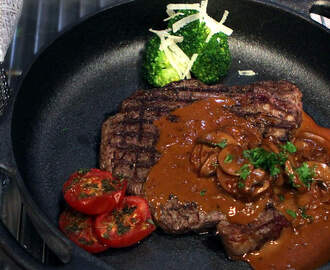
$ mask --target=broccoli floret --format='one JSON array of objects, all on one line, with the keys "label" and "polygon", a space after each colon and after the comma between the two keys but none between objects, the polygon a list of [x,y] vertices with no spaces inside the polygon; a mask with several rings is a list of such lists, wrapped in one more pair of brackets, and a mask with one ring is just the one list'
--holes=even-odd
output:
[{"label": "broccoli floret", "polygon": [[191,71],[196,78],[207,84],[211,84],[219,82],[222,77],[226,75],[230,67],[231,61],[231,55],[229,49],[228,41],[226,35],[222,33],[215,33],[212,37],[208,43],[206,43],[204,47],[198,56],[194,63]]},{"label": "broccoli floret", "polygon": [[[179,46],[189,59],[196,53],[198,56],[190,71],[198,79],[205,83],[210,84],[219,82],[228,72],[231,62],[231,57],[229,49],[227,35],[221,33],[217,33],[212,36],[208,42],[206,42],[211,32],[211,31],[204,21],[197,19],[184,26],[174,33],[173,32],[167,33],[184,38],[180,43],[177,38],[175,46]],[[154,37],[147,43],[145,57],[145,61],[143,66],[146,80],[152,85],[157,87],[161,87],[171,82],[180,80],[184,77],[189,77],[184,69],[185,65],[189,65],[185,59],[182,64],[182,58],[186,59],[186,57],[178,57],[173,54],[173,62],[176,57],[180,63],[172,63],[175,67],[175,69],[167,59],[168,52],[164,53],[160,48],[160,37]],[[200,12],[196,10],[178,10],[181,15],[177,15],[169,20],[167,28],[172,29],[173,24],[186,17]],[[172,48],[171,53],[178,52],[177,47]],[[182,71],[179,70],[183,67]]]},{"label": "broccoli floret", "polygon": [[[174,35],[181,36],[184,38],[182,42],[177,44],[185,53],[190,59],[194,53],[199,53],[203,48],[205,44],[205,40],[206,40],[210,32],[209,28],[206,26],[205,22],[201,22],[200,20],[196,20],[179,29]],[[199,11],[193,10],[180,10],[177,12],[185,15],[178,15],[173,18],[169,20],[168,28],[172,29],[172,25],[176,22],[187,16],[192,15],[197,13]]]},{"label": "broccoli floret", "polygon": [[160,50],[160,38],[157,36],[153,36],[148,42],[146,46],[145,57],[143,66],[144,70],[144,75],[149,84],[157,87],[161,87],[171,82],[180,80],[180,77],[178,73],[172,66],[168,60],[164,52]]},{"label": "broccoli floret", "polygon": [[[191,71],[196,78],[207,84],[211,84],[219,82],[228,72],[231,62],[231,57],[228,44],[228,39],[226,35],[222,33],[215,33],[207,44],[206,40],[211,30],[206,26],[205,22],[201,22],[200,20],[195,20],[182,28],[175,33],[174,35],[183,36],[183,42],[177,44],[190,58],[196,52],[198,56],[193,66]],[[168,27],[171,28],[174,23],[187,16],[197,13],[199,11],[191,10],[181,10],[177,12],[184,14],[182,15],[177,15],[169,21]]]}]

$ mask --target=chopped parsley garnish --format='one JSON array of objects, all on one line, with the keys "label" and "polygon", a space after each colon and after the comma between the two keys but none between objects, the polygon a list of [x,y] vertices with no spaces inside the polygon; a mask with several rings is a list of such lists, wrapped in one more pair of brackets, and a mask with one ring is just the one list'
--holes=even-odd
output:
[{"label": "chopped parsley garnish", "polygon": [[116,174],[116,178],[118,178],[120,180],[124,179],[124,175],[122,174]]},{"label": "chopped parsley garnish", "polygon": [[282,203],[285,199],[284,195],[283,194],[279,194],[278,196],[281,202],[282,200]]},{"label": "chopped parsley garnish", "polygon": [[276,154],[278,159],[278,161],[280,165],[284,165],[288,158],[287,153],[283,152],[279,152],[281,153]]},{"label": "chopped parsley garnish", "polygon": [[238,183],[238,187],[239,189],[243,189],[245,185],[244,182],[240,181]]},{"label": "chopped parsley garnish", "polygon": [[270,174],[271,176],[275,176],[279,174],[280,173],[280,169],[276,166],[274,166],[270,168]]},{"label": "chopped parsley garnish", "polygon": [[295,178],[294,174],[290,173],[287,172],[287,174],[289,178],[289,184],[294,188],[299,188],[300,186],[300,185],[295,183],[294,180],[294,176]]},{"label": "chopped parsley garnish", "polygon": [[85,174],[91,170],[86,168],[82,168],[77,171],[79,175],[80,174]]},{"label": "chopped parsley garnish", "polygon": [[104,192],[108,192],[116,190],[115,189],[115,187],[110,184],[110,180],[108,179],[102,179],[101,184],[102,182],[102,190],[103,188]]},{"label": "chopped parsley garnish", "polygon": [[102,234],[102,237],[106,239],[110,239],[110,236],[108,232],[104,232],[106,233]]},{"label": "chopped parsley garnish", "polygon": [[296,212],[290,209],[288,209],[286,210],[287,214],[289,214],[291,217],[296,218],[297,216]]},{"label": "chopped parsley garnish", "polygon": [[72,188],[73,185],[79,182],[81,178],[75,177],[77,178],[73,178],[71,183],[65,188],[65,192],[66,191]]},{"label": "chopped parsley garnish", "polygon": [[273,152],[270,152],[260,147],[259,147],[252,149],[243,151],[243,156],[248,159],[255,168],[260,168],[264,170],[269,171],[271,176],[275,176],[279,174],[280,170],[279,166],[284,164],[287,158],[286,154],[281,152],[282,153],[277,154]]},{"label": "chopped parsley garnish", "polygon": [[205,195],[207,191],[207,190],[204,189],[200,191],[200,195],[202,196],[206,196]]},{"label": "chopped parsley garnish", "polygon": [[98,188],[98,184],[96,183],[87,183],[82,186],[85,188],[90,188],[97,189]]},{"label": "chopped parsley garnish", "polygon": [[251,174],[250,169],[248,164],[244,164],[240,169],[238,172],[240,176],[243,180],[247,180],[245,179],[249,176],[250,172]]},{"label": "chopped parsley garnish", "polygon": [[117,229],[117,233],[118,235],[122,235],[124,234],[130,230],[130,226],[128,226],[130,225],[126,226],[122,223],[118,223]]},{"label": "chopped parsley garnish", "polygon": [[78,196],[79,199],[85,199],[91,197],[95,196],[94,195],[92,192],[92,194],[84,193],[86,192],[81,192]]},{"label": "chopped parsley garnish", "polygon": [[225,139],[223,140],[218,143],[213,143],[212,145],[216,147],[219,147],[223,149],[224,148],[227,146],[227,139]]},{"label": "chopped parsley garnish", "polygon": [[94,241],[92,240],[88,240],[84,238],[79,238],[78,241],[80,243],[84,245],[85,245],[89,246],[94,244]]},{"label": "chopped parsley garnish", "polygon": [[304,162],[301,167],[297,168],[296,171],[298,174],[300,179],[304,185],[308,187],[309,190],[311,184],[313,180],[313,176],[315,175],[314,168],[312,169],[308,167],[307,163]]},{"label": "chopped parsley garnish", "polygon": [[76,233],[82,231],[82,228],[80,227],[79,226],[77,223],[72,223],[74,224],[71,224],[66,227],[65,226],[65,231],[69,233]]},{"label": "chopped parsley garnish", "polygon": [[283,150],[289,153],[294,153],[296,152],[296,148],[294,144],[289,141],[284,145],[282,146]]},{"label": "chopped parsley garnish", "polygon": [[217,162],[213,162],[212,165],[215,169],[216,168],[219,166],[219,163]]},{"label": "chopped parsley garnish", "polygon": [[233,156],[230,154],[229,154],[225,157],[224,162],[225,163],[231,163],[233,160]]},{"label": "chopped parsley garnish", "polygon": [[80,178],[75,177],[72,181],[73,184],[78,183],[80,180]]},{"label": "chopped parsley garnish", "polygon": [[302,217],[303,218],[307,220],[312,221],[313,219],[314,218],[310,215],[307,215],[306,212],[306,208],[304,207],[300,207],[299,210],[300,210],[300,214]]},{"label": "chopped parsley garnish", "polygon": [[125,206],[122,211],[123,211],[123,213],[127,215],[131,215],[137,208],[136,206],[130,207],[126,205]]}]

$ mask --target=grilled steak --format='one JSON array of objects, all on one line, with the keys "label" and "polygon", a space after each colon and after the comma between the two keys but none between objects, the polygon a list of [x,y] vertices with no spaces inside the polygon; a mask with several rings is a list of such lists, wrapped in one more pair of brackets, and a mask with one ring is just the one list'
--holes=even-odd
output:
[{"label": "grilled steak", "polygon": [[271,240],[275,240],[279,237],[283,227],[287,227],[290,224],[284,216],[280,214],[277,210],[270,205],[260,214],[256,220],[246,225],[228,223],[225,219],[221,219],[217,226],[217,231],[221,237],[228,254],[231,256],[240,256],[260,248],[266,242]]},{"label": "grilled steak", "polygon": [[[115,175],[121,175],[128,180],[128,193],[138,195],[143,195],[143,184],[146,180],[150,169],[159,159],[161,155],[155,150],[159,134],[157,128],[153,125],[153,121],[167,115],[170,121],[176,121],[175,116],[170,114],[170,112],[196,101],[212,97],[226,96],[231,98],[236,102],[228,110],[247,119],[258,128],[261,134],[266,137],[270,134],[282,142],[289,139],[292,131],[300,126],[302,118],[302,112],[301,93],[295,85],[286,81],[270,81],[260,82],[244,86],[236,86],[230,87],[222,85],[207,86],[196,80],[187,80],[169,84],[163,88],[148,91],[142,90],[138,91],[128,98],[124,100],[117,114],[108,118],[102,126],[102,137],[100,151],[100,168],[110,171]],[[247,225],[234,225],[229,223],[225,215],[217,210],[207,214],[199,210],[198,206],[193,202],[182,203],[178,198],[172,195],[165,204],[160,206],[161,214],[155,221],[165,231],[171,233],[183,233],[191,231],[198,231],[217,226],[217,230],[223,238],[224,243],[229,253],[233,255],[239,255],[258,248],[266,241],[277,238],[283,227],[288,225],[286,219],[276,209],[270,208],[261,213],[255,222]]]},{"label": "grilled steak", "polygon": [[227,96],[235,100],[236,104],[229,109],[236,114],[244,117],[256,125],[264,136],[272,135],[283,141],[289,138],[292,130],[296,128],[301,124],[302,112],[301,94],[298,88],[290,82],[284,81],[270,81],[260,82],[244,86],[237,86],[229,87],[222,85],[207,86],[196,80],[186,80],[172,83],[162,88],[148,91],[142,90],[138,91],[130,97],[123,101],[118,113],[105,121],[102,127],[102,134],[100,150],[100,168],[110,171],[117,175],[121,175],[128,179],[128,193],[142,195],[142,188],[151,167],[156,163],[160,156],[155,148],[158,138],[158,131],[152,122],[162,116],[167,115],[172,111],[196,101],[210,97]]}]

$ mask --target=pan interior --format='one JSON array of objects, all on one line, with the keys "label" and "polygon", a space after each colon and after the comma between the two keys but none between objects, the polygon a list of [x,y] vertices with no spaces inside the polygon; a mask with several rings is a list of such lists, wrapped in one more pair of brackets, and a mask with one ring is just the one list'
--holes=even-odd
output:
[{"label": "pan interior", "polygon": [[[150,35],[148,28],[163,29],[167,27],[162,20],[166,17],[165,8],[168,1],[139,1],[110,9],[92,18],[65,34],[42,53],[29,72],[16,98],[13,116],[12,133],[14,152],[19,170],[34,199],[51,221],[56,225],[59,213],[64,207],[64,202],[61,192],[62,185],[69,175],[79,168],[97,167],[101,124],[109,115],[114,114],[121,101],[139,88],[147,88],[140,71],[144,45]],[[252,1],[213,1],[209,0],[209,14],[219,21],[225,8],[231,12],[226,24],[234,29],[234,34],[229,38],[233,59],[233,63],[229,74],[222,82],[229,85],[249,83],[260,80],[276,80],[285,79],[296,83],[304,94],[304,107],[322,126],[329,126],[329,80],[330,60],[325,50],[330,47],[329,37],[325,32],[301,19],[278,9],[262,5]],[[118,269],[128,269],[139,265],[143,269],[220,269],[242,269],[248,267],[243,263],[226,260],[220,243],[212,236],[203,236],[191,235],[175,237],[157,232],[140,245],[131,248],[105,252],[98,256],[108,262],[116,265]],[[258,74],[253,77],[239,77],[238,70],[252,69]]]}]

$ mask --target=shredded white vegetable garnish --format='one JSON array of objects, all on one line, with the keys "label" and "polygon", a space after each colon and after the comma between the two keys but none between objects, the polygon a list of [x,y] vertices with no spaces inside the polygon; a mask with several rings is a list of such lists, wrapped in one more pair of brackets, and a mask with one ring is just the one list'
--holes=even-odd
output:
[{"label": "shredded white vegetable garnish", "polygon": [[[207,8],[208,0],[202,0],[200,4],[168,4],[166,12],[170,16],[163,21],[167,21],[179,15],[185,15],[177,11],[182,10],[196,10],[198,13],[184,17],[172,25],[172,29],[158,30],[148,29],[160,38],[160,50],[164,51],[165,55],[172,66],[178,73],[181,79],[190,79],[191,77],[190,71],[199,54],[194,54],[190,59],[181,49],[176,43],[183,41],[183,37],[169,34],[170,30],[175,33],[188,24],[196,20],[204,21],[206,25],[211,31],[206,40],[207,43],[215,33],[222,32],[229,36],[233,31],[232,29],[224,25],[229,13],[226,9],[223,15],[219,22],[212,18],[207,13]],[[249,77],[253,75],[245,75]]]},{"label": "shredded white vegetable garnish", "polygon": [[183,18],[172,25],[173,34],[174,33],[175,33],[183,27],[188,24],[196,20],[200,19],[200,13],[196,13],[196,14],[191,15]]},{"label": "shredded white vegetable garnish", "polygon": [[183,41],[183,37],[179,36],[176,36],[169,34],[170,29],[162,30],[157,30],[149,29],[149,31],[154,33],[158,35],[161,39],[162,36],[175,40],[177,42],[181,42]]},{"label": "shredded white vegetable garnish", "polygon": [[227,10],[225,10],[222,18],[219,23],[222,24],[224,24],[229,14],[229,11]]},{"label": "shredded white vegetable garnish", "polygon": [[188,78],[186,79],[190,79],[191,78],[190,73],[190,71],[192,67],[198,56],[198,54],[194,53],[196,54],[193,54],[191,58],[187,67],[187,69],[185,73],[185,76]]},{"label": "shredded white vegetable garnish", "polygon": [[168,60],[174,69],[178,72],[180,79],[190,79],[191,77],[190,71],[193,64],[197,57],[198,56],[194,54],[191,59],[188,57],[176,43],[183,41],[183,37],[176,36],[169,34],[169,30],[158,30],[148,29],[157,35],[160,39],[160,50],[164,51],[165,54]]},{"label": "shredded white vegetable garnish", "polygon": [[184,15],[184,14],[180,12],[176,12],[178,13],[175,13],[162,21],[167,21],[175,17],[180,15]]},{"label": "shredded white vegetable garnish", "polygon": [[238,74],[241,76],[254,76],[258,74],[252,70],[238,70]]},{"label": "shredded white vegetable garnish", "polygon": [[175,10],[199,10],[200,8],[200,4],[196,3],[197,4],[169,4],[167,5],[167,9],[166,11],[169,16],[173,15],[175,12]]},{"label": "shredded white vegetable garnish", "polygon": [[207,8],[208,0],[204,0],[199,4],[171,4],[167,5],[167,14],[170,16],[176,16],[175,10],[194,10],[198,11],[198,13],[185,17],[173,24],[173,32],[176,32],[186,25],[193,21],[198,20],[205,22],[206,26],[209,27],[211,32],[207,38],[206,42],[208,42],[215,33],[222,32],[228,36],[232,34],[233,30],[225,25],[224,24],[229,14],[229,13],[226,9],[224,13],[221,20],[219,22],[214,19],[207,14]]}]

